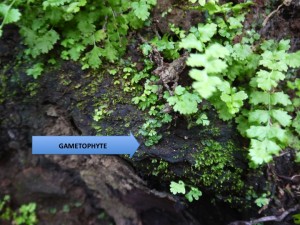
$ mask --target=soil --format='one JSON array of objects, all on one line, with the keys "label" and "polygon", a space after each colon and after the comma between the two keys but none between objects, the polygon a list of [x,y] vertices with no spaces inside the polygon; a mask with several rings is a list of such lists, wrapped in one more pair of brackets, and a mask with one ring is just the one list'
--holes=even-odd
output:
[{"label": "soil", "polygon": [[[169,194],[169,185],[173,178],[190,179],[199,175],[190,169],[194,162],[194,155],[200,147],[199,140],[212,139],[219,143],[233,142],[236,149],[244,149],[248,142],[240,137],[234,126],[218,120],[215,112],[211,111],[209,115],[218,131],[200,129],[195,127],[187,130],[187,123],[180,115],[171,127],[163,127],[164,138],[154,147],[145,147],[142,137],[138,138],[141,145],[133,158],[114,156],[39,156],[31,154],[32,135],[96,135],[92,117],[95,105],[102,101],[113,106],[113,112],[101,122],[103,135],[124,135],[131,131],[136,134],[143,123],[144,113],[131,104],[131,97],[125,94],[120,86],[114,85],[112,76],[103,71],[99,72],[83,71],[78,64],[71,62],[60,62],[59,67],[49,68],[37,82],[25,75],[24,69],[30,62],[20,60],[16,55],[23,49],[17,27],[7,26],[0,42],[1,87],[0,124],[0,197],[6,194],[12,195],[11,208],[16,209],[19,205],[29,202],[36,202],[38,206],[37,216],[41,225],[60,224],[72,225],[80,224],[95,225],[99,224],[136,225],[221,225],[236,221],[242,221],[231,224],[244,224],[251,219],[271,215],[278,216],[287,210],[299,205],[300,197],[300,178],[294,175],[299,175],[300,167],[293,162],[294,156],[292,150],[283,156],[276,158],[274,165],[264,168],[260,175],[253,174],[247,168],[247,162],[240,151],[234,156],[235,166],[243,171],[242,177],[246,185],[253,186],[258,190],[263,190],[267,180],[273,187],[273,191],[276,201],[270,203],[268,208],[259,213],[259,208],[248,205],[244,202],[232,204],[221,201],[232,195],[229,191],[216,194],[212,188],[207,187],[203,189],[203,197],[198,201],[189,203],[183,198]],[[292,1],[291,5],[284,7],[269,20],[266,27],[261,28],[260,32],[263,37],[276,39],[291,38],[292,51],[300,50],[300,3]],[[156,30],[160,35],[169,32],[168,22],[186,29],[202,21],[204,16],[196,11],[189,11],[185,14],[178,1],[159,0],[153,12],[154,26],[140,32],[151,36]],[[280,2],[272,4],[256,0],[244,26],[250,26],[254,23],[261,24],[266,15],[266,9],[275,10]],[[171,176],[161,173],[153,175],[158,164],[153,164],[153,160],[169,163],[168,172]],[[129,47],[127,56],[139,62],[140,53],[133,42]],[[264,223],[281,225],[294,224],[290,214],[283,221]],[[234,195],[240,198],[245,198],[245,193],[241,192]],[[171,6],[173,10],[162,18],[162,13],[167,11]],[[180,78],[179,83],[188,82],[188,79]],[[188,71],[184,71],[182,76],[186,76]],[[6,223],[0,220],[1,225]]]}]

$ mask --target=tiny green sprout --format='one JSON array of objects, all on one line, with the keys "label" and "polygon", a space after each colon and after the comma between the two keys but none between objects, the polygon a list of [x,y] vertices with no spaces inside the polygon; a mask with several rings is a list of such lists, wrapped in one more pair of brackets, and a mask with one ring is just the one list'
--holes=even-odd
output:
[{"label": "tiny green sprout", "polygon": [[172,181],[170,185],[170,189],[171,193],[173,193],[175,195],[179,193],[184,194],[186,193],[185,187],[185,183],[184,182],[180,180],[179,182]]},{"label": "tiny green sprout", "polygon": [[31,76],[35,79],[37,79],[42,73],[44,69],[44,64],[42,63],[37,63],[35,64],[30,68],[26,70],[27,75]]},{"label": "tiny green sprout", "polygon": [[[184,194],[186,199],[190,202],[192,202],[195,200],[199,200],[199,196],[200,198],[202,196],[202,192],[196,187],[188,185],[187,185],[182,181],[181,180],[177,182],[173,181],[171,181],[170,188],[171,193],[175,194],[173,195],[180,194]],[[186,194],[186,188],[190,188],[190,189]]]},{"label": "tiny green sprout", "polygon": [[270,201],[270,198],[268,198],[266,193],[263,194],[258,198],[255,200],[255,202],[258,207],[262,207],[268,205]]}]

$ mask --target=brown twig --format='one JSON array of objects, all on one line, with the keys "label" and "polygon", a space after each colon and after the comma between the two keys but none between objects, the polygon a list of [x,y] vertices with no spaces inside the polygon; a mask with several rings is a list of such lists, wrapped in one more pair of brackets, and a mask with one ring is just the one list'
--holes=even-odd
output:
[{"label": "brown twig", "polygon": [[284,5],[282,2],[282,4],[278,6],[278,8],[270,13],[264,20],[262,24],[263,28],[264,27],[272,16],[279,11],[279,9]]},{"label": "brown twig", "polygon": [[289,209],[284,212],[279,216],[268,216],[259,218],[254,220],[248,221],[238,221],[230,223],[229,225],[236,225],[240,224],[245,225],[254,225],[263,222],[275,221],[280,222],[284,220],[289,214],[298,210],[300,210],[300,205],[299,207],[298,205],[294,207]]},{"label": "brown twig", "polygon": [[276,10],[272,11],[264,20],[262,24],[263,28],[264,27],[272,16],[279,11],[282,6],[289,6],[292,0],[284,0],[283,3],[278,6]]}]

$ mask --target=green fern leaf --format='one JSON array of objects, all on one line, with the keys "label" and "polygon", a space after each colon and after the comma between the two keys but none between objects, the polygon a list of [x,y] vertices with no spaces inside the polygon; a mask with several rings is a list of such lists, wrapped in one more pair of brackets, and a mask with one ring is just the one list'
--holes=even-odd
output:
[{"label": "green fern leaf", "polygon": [[43,2],[43,9],[46,10],[49,6],[52,7],[56,7],[61,6],[67,3],[71,2],[71,0],[47,0]]},{"label": "green fern leaf", "polygon": [[288,51],[289,50],[291,46],[290,45],[290,40],[286,39],[288,40],[284,40],[284,39],[280,41],[278,45],[278,49],[279,51],[283,50],[284,51]]},{"label": "green fern leaf", "polygon": [[249,122],[256,122],[260,124],[266,124],[270,119],[269,111],[265,110],[257,110],[253,111],[250,111],[249,114]]},{"label": "green fern leaf", "polygon": [[282,72],[278,71],[271,71],[271,72],[264,70],[259,70],[257,73],[256,81],[258,86],[259,87],[265,91],[270,91],[272,88],[277,87],[278,83],[280,80],[284,80],[285,76]]},{"label": "green fern leaf", "polygon": [[190,49],[196,49],[200,52],[204,51],[203,50],[203,45],[196,37],[193,33],[191,33],[188,35],[184,38],[183,38],[179,44],[180,49],[181,48]]},{"label": "green fern leaf", "polygon": [[255,138],[259,140],[263,140],[267,138],[269,130],[270,130],[270,127],[268,126],[251,126],[246,132],[248,137],[251,138]]},{"label": "green fern leaf", "polygon": [[244,18],[245,19],[243,15],[242,15],[238,17],[230,17],[226,20],[229,22],[229,29],[235,29],[242,28],[243,26],[242,21],[243,23]]},{"label": "green fern leaf", "polygon": [[85,55],[84,59],[87,63],[86,65],[85,63],[84,69],[90,67],[94,69],[99,68],[99,67],[102,63],[100,56],[102,56],[102,49],[98,47],[94,46],[94,48],[89,52]]},{"label": "green fern leaf", "polygon": [[294,119],[292,125],[295,129],[298,134],[300,135],[300,112],[297,112],[297,115]]},{"label": "green fern leaf", "polygon": [[291,124],[291,120],[292,118],[287,112],[280,109],[274,109],[270,111],[272,118],[273,118],[277,121],[283,126],[287,126]]},{"label": "green fern leaf", "polygon": [[250,98],[249,102],[254,105],[262,104],[267,105],[269,104],[269,94],[266,92],[258,91],[254,91],[250,94]]},{"label": "green fern leaf", "polygon": [[236,93],[235,94],[232,88],[230,91],[226,93],[227,92],[222,92],[221,97],[220,95],[221,100],[225,102],[227,106],[230,113],[233,114],[238,113],[240,109],[243,104],[243,100],[247,99],[248,95],[243,91],[240,91]]},{"label": "green fern leaf", "polygon": [[116,48],[110,43],[108,42],[105,46],[104,52],[103,50],[102,52],[102,56],[106,57],[106,59],[107,59],[111,62],[113,62],[118,59],[118,52]]},{"label": "green fern leaf", "polygon": [[271,141],[266,139],[262,141],[257,141],[259,140],[252,139],[251,142],[251,147],[249,153],[250,156],[252,161],[256,164],[268,163],[269,162],[272,160],[272,155],[278,155],[278,154],[281,149],[275,142]]},{"label": "green fern leaf", "polygon": [[149,5],[144,1],[146,0],[142,0],[138,2],[133,2],[131,5],[134,11],[134,14],[140,19],[144,21],[147,20],[150,15],[149,8],[150,10],[150,5]]},{"label": "green fern leaf", "polygon": [[186,193],[185,186],[184,182],[180,180],[178,183],[173,181],[171,181],[170,188],[171,193],[175,194],[182,193],[180,194],[184,194]]},{"label": "green fern leaf", "polygon": [[287,133],[286,135],[286,130],[282,129],[278,124],[273,124],[270,128],[268,132],[268,134],[267,138],[270,139],[276,140],[284,144],[286,144],[288,140]]},{"label": "green fern leaf", "polygon": [[230,51],[225,47],[219,44],[219,43],[215,43],[211,45],[206,49],[206,52],[207,58],[222,58],[224,59],[225,57],[230,55]]},{"label": "green fern leaf", "polygon": [[22,27],[23,31],[25,34],[25,42],[30,48],[30,53],[34,58],[43,53],[47,53],[52,49],[59,39],[59,35],[56,31],[52,29],[39,36],[32,30],[28,28]]},{"label": "green fern leaf", "polygon": [[233,51],[232,55],[235,60],[244,60],[252,54],[252,50],[250,46],[248,45],[243,45],[239,43],[233,46]]},{"label": "green fern leaf", "polygon": [[203,67],[208,64],[207,57],[205,55],[201,54],[190,54],[190,55],[187,60],[186,63],[188,65],[192,67]]},{"label": "green fern leaf", "polygon": [[4,19],[5,17],[5,21],[2,21],[3,24],[13,23],[19,21],[21,17],[21,14],[18,9],[11,8],[10,6],[3,3],[0,3],[0,14]]},{"label": "green fern leaf", "polygon": [[271,69],[269,70],[287,71],[288,67],[286,61],[286,57],[288,57],[288,55],[284,52],[286,51],[266,51],[262,54],[262,58],[259,63],[267,68]]},{"label": "green fern leaf", "polygon": [[181,114],[186,115],[196,113],[198,110],[198,103],[202,102],[201,101],[201,100],[197,93],[189,93],[186,89],[181,86],[177,86],[175,90],[175,95],[168,98],[167,100],[170,105],[173,106],[174,111],[180,112]]},{"label": "green fern leaf", "polygon": [[209,73],[219,73],[223,71],[227,68],[227,63],[219,59],[213,58],[207,58],[207,56],[202,54],[191,54],[187,60],[187,65],[195,67],[205,67],[206,72]]},{"label": "green fern leaf", "polygon": [[286,143],[287,139],[286,132],[278,125],[275,124],[271,126],[270,125],[262,126],[251,126],[246,132],[246,133],[249,138],[253,138],[263,141],[261,140],[270,139],[274,139],[279,141],[283,143]]},{"label": "green fern leaf", "polygon": [[275,105],[280,104],[284,106],[286,106],[292,104],[291,100],[290,100],[288,95],[282,92],[274,92],[276,93],[271,93],[270,95],[271,105]]},{"label": "green fern leaf", "polygon": [[197,188],[193,187],[191,187],[191,189],[185,196],[188,200],[189,202],[193,202],[194,198],[196,200],[199,200],[199,197],[202,196],[202,192]]},{"label": "green fern leaf", "polygon": [[192,78],[196,80],[197,81],[193,83],[193,87],[200,95],[202,97],[207,99],[208,98],[216,91],[218,86],[222,84],[222,80],[218,77],[214,76],[208,76],[206,72],[207,71],[201,71],[196,69],[192,69],[189,74]]},{"label": "green fern leaf", "polygon": [[287,64],[291,67],[294,68],[299,68],[300,66],[300,51],[296,51],[298,52],[288,54],[288,55],[286,59]]},{"label": "green fern leaf", "polygon": [[198,29],[200,36],[200,41],[203,43],[205,43],[211,40],[211,39],[216,33],[217,29],[217,25],[213,23],[209,24],[204,24],[206,25],[200,24],[198,25]]}]

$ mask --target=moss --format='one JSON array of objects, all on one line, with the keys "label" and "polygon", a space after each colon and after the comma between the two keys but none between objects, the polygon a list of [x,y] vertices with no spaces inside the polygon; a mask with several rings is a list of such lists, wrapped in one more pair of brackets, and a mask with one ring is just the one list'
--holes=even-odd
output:
[{"label": "moss", "polygon": [[23,91],[22,89],[23,89],[20,79],[20,75],[18,71],[19,67],[19,65],[12,66],[10,65],[5,65],[0,70],[0,104],[1,104],[6,100],[10,99],[14,97],[19,93]]},{"label": "moss", "polygon": [[39,83],[35,82],[31,82],[27,84],[26,87],[26,92],[28,92],[31,97],[35,96],[38,92],[39,86],[40,86]]},{"label": "moss", "polygon": [[241,178],[242,172],[243,172],[241,168],[237,168],[236,165],[234,155],[239,151],[234,144],[230,141],[225,144],[222,144],[213,140],[206,140],[201,142],[204,144],[204,148],[200,151],[194,155],[195,165],[194,164],[195,171],[199,176],[199,184],[214,190],[217,194],[226,191],[234,191],[236,192],[242,190],[244,184]]},{"label": "moss", "polygon": [[168,162],[164,161],[165,160],[152,159],[151,163],[152,163],[153,166],[154,164],[154,168],[152,168],[152,175],[157,176],[160,174],[167,174],[168,172],[168,166],[169,166]]},{"label": "moss", "polygon": [[5,97],[6,93],[7,83],[7,78],[8,80],[7,76],[4,76],[6,75],[1,73],[0,76],[0,104],[1,104],[5,101],[6,95]]},{"label": "moss", "polygon": [[63,86],[67,86],[71,84],[72,82],[72,80],[68,77],[63,78],[65,79],[61,79],[61,83]]}]

